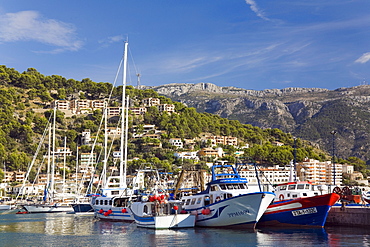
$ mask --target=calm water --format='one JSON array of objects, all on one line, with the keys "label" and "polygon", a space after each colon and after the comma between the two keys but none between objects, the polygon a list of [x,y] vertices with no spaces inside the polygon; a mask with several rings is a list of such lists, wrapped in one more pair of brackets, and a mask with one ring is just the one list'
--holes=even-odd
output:
[{"label": "calm water", "polygon": [[212,229],[200,228],[176,230],[156,230],[137,228],[134,223],[112,222],[99,221],[92,216],[77,216],[69,214],[26,214],[22,215],[10,214],[1,214],[0,219],[0,246],[138,246],[142,247],[149,246],[249,246],[340,246],[370,246],[370,229],[342,227],[327,227],[323,229],[259,229],[252,231],[241,231],[222,229]]}]

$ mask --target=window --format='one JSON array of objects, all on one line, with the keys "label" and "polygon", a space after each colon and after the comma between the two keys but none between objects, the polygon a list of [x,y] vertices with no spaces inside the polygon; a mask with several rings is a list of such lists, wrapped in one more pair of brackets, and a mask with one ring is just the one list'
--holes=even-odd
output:
[{"label": "window", "polygon": [[286,190],[287,186],[285,185],[281,186],[280,185],[280,190]]},{"label": "window", "polygon": [[305,188],[305,184],[298,184],[297,187],[297,189],[302,190]]},{"label": "window", "polygon": [[200,196],[197,201],[197,204],[200,204],[202,199]]},{"label": "window", "polygon": [[289,185],[288,188],[288,190],[295,190],[295,187],[297,186],[293,185]]},{"label": "window", "polygon": [[190,203],[190,199],[187,199],[186,204],[187,205],[191,204]]},{"label": "window", "polygon": [[204,199],[204,204],[205,206],[210,204],[210,200],[209,196],[205,196]]},{"label": "window", "polygon": [[119,193],[119,191],[112,191],[111,194],[114,195],[118,195]]},{"label": "window", "polygon": [[104,205],[108,205],[108,201],[106,199],[104,202]]},{"label": "window", "polygon": [[191,205],[194,205],[195,204],[196,198],[193,198],[191,201]]}]

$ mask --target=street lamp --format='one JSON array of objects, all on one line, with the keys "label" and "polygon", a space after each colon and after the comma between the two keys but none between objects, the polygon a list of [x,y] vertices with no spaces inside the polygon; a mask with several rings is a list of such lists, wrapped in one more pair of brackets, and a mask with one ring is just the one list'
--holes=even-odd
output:
[{"label": "street lamp", "polygon": [[329,132],[332,134],[332,163],[333,167],[334,179],[334,185],[336,185],[336,175],[335,162],[334,164],[335,160],[335,135],[337,132],[333,130],[334,131]]},{"label": "street lamp", "polygon": [[293,159],[294,165],[293,163],[294,167],[294,179],[295,183],[297,180],[297,176],[296,178],[297,173],[296,169],[297,157],[297,152],[296,148],[297,150],[296,143],[296,137],[294,137],[294,148],[293,146],[294,150],[294,161]]}]

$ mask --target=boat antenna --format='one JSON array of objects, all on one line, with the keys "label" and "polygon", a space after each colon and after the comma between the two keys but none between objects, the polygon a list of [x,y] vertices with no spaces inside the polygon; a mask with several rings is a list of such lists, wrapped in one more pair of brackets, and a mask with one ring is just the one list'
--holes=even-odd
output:
[{"label": "boat antenna", "polygon": [[297,177],[295,176],[297,175],[296,171],[297,155],[296,140],[298,138],[294,137],[294,156],[293,165],[294,181],[297,181]]}]

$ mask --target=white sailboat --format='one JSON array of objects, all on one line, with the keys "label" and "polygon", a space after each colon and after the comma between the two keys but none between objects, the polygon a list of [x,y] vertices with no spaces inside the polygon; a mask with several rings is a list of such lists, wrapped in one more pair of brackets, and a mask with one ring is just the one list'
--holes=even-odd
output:
[{"label": "white sailboat", "polygon": [[[128,105],[128,98],[125,93],[126,87],[127,61],[128,42],[125,41],[123,61],[123,80],[122,103],[121,119],[120,164],[119,176],[113,176],[106,178],[108,179],[103,178],[104,185],[101,191],[102,196],[94,198],[92,202],[92,206],[94,209],[96,217],[104,220],[125,221],[134,221],[133,217],[128,206],[131,199],[136,197],[134,194],[134,190],[127,187],[126,175],[127,161],[128,121],[128,111],[124,111]],[[106,173],[107,157],[105,156],[103,172],[105,176]]]},{"label": "white sailboat", "polygon": [[[29,213],[51,213],[68,212],[72,212],[73,208],[68,204],[63,202],[59,202],[55,201],[56,195],[54,188],[55,183],[54,179],[55,167],[55,135],[56,113],[56,108],[54,108],[53,117],[52,150],[52,162],[50,176],[50,187],[45,189],[44,202],[42,203],[37,203],[25,204],[21,206]],[[49,133],[49,142],[48,159],[50,161],[50,130]],[[47,187],[49,182],[49,173],[48,178]],[[48,165],[50,162],[48,161]],[[49,171],[49,165],[48,168]]]}]

